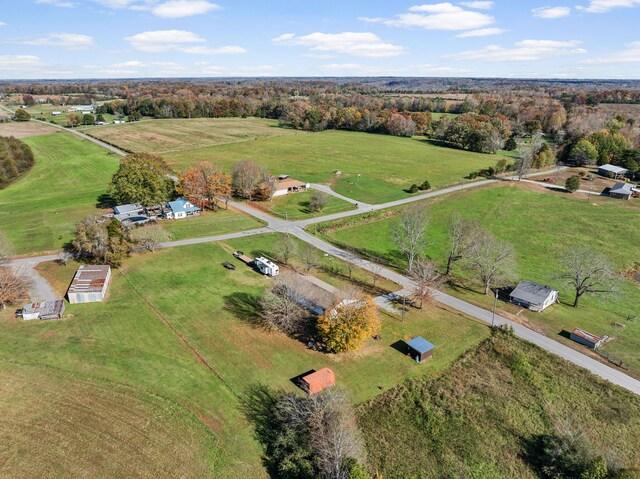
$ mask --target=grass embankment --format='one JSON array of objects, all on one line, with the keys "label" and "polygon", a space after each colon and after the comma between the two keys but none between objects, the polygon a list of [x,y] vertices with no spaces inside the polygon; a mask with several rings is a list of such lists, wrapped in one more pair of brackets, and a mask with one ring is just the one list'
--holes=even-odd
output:
[{"label": "grass embankment", "polygon": [[540,463],[547,458],[539,445],[548,437],[581,436],[589,446],[586,452],[593,457],[577,457],[584,462],[601,455],[612,465],[628,468],[640,468],[640,454],[636,446],[640,440],[640,401],[637,397],[606,382],[530,344],[499,333],[465,355],[438,378],[413,380],[359,407],[359,419],[367,444],[369,459],[384,477],[457,478],[499,479],[509,477],[526,478],[548,477],[541,474]]},{"label": "grass embankment", "polygon": [[[495,186],[472,191],[456,193],[426,203],[430,218],[429,234],[430,244],[425,253],[443,266],[448,253],[448,225],[453,214],[457,212],[464,217],[477,220],[500,238],[513,244],[517,253],[517,277],[559,288],[562,302],[541,313],[522,312],[519,319],[541,328],[556,339],[576,345],[559,334],[580,327],[598,335],[609,335],[614,339],[602,349],[618,357],[631,366],[636,373],[640,371],[640,322],[632,323],[626,321],[627,316],[639,315],[640,285],[629,272],[639,270],[640,245],[637,240],[640,236],[640,227],[637,221],[637,210],[624,202],[595,198],[591,202],[581,201],[564,193],[542,193],[526,190],[516,186]],[[606,301],[596,297],[584,296],[578,309],[571,307],[572,293],[557,276],[562,272],[561,259],[564,252],[573,245],[587,245],[607,256],[621,274],[619,295]],[[380,258],[403,271],[407,264],[391,241],[393,225],[398,221],[391,210],[373,215],[374,220],[352,218],[330,225],[319,225],[319,231],[325,230],[328,240],[359,249],[365,256]],[[492,299],[476,292],[481,288],[456,266],[456,282],[462,286],[450,291],[461,298],[492,308]],[[519,313],[519,308],[500,302],[500,307],[509,314]],[[615,322],[627,324],[624,329],[614,326]]]}]

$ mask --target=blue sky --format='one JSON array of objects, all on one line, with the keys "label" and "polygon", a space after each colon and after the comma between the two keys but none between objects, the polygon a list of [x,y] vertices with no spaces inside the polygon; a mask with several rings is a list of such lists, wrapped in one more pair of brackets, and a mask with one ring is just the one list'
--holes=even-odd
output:
[{"label": "blue sky", "polygon": [[368,76],[372,75],[576,78],[640,78],[640,0],[598,0],[552,1],[514,0],[439,2],[360,0],[216,0],[4,0],[0,15],[0,79],[50,78],[99,78],[262,76]]}]

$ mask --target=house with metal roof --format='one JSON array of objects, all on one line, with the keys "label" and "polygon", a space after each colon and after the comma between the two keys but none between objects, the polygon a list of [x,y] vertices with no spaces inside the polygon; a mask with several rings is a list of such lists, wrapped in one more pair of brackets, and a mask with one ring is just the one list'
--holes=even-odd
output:
[{"label": "house with metal roof", "polygon": [[67,292],[67,298],[71,304],[95,302],[103,301],[106,295],[111,274],[111,268],[107,265],[82,265],[77,271]]},{"label": "house with metal roof", "polygon": [[581,344],[586,346],[592,349],[596,349],[606,342],[609,339],[608,336],[601,337],[597,336],[579,328],[575,328],[570,334],[570,339]]},{"label": "house with metal roof", "polygon": [[167,209],[165,212],[165,217],[168,219],[182,219],[186,218],[190,216],[195,216],[199,215],[202,210],[198,207],[194,205],[190,202],[182,198],[179,198],[174,201],[167,203]]},{"label": "house with metal roof", "polygon": [[623,178],[629,174],[629,170],[625,168],[618,166],[610,164],[606,164],[598,167],[598,174],[599,174],[608,178]]},{"label": "house with metal roof", "polygon": [[432,357],[432,351],[435,347],[434,345],[422,337],[421,336],[417,336],[405,343],[408,348],[408,353],[416,362],[420,363],[428,358]]},{"label": "house with metal roof", "polygon": [[620,199],[629,200],[632,196],[634,192],[634,186],[628,183],[617,183],[609,190],[609,196],[613,198]]},{"label": "house with metal roof", "polygon": [[521,281],[517,286],[510,294],[510,302],[533,311],[540,312],[552,305],[558,300],[558,291],[548,286],[541,285],[537,283],[529,281]]}]

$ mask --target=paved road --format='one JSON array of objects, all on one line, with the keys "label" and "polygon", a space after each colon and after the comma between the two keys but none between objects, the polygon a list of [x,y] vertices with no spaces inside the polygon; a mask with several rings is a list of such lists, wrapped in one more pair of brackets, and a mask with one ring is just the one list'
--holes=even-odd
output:
[{"label": "paved road", "polygon": [[[496,314],[495,319],[495,325],[507,325],[513,327],[516,335],[593,373],[636,394],[640,395],[640,381],[625,374],[550,338]],[[309,234],[299,228],[294,228],[289,233],[327,253],[354,264],[363,269],[374,272],[402,286],[403,290],[397,293],[401,296],[412,290],[415,283],[409,278],[394,271],[384,268],[344,251]],[[492,324],[492,312],[476,306],[442,292],[434,291],[434,299],[451,308],[480,320],[488,324]]]},{"label": "paved road", "polygon": [[66,131],[80,137],[97,145],[107,150],[120,156],[126,156],[127,153],[115,147],[97,139],[90,136],[78,130],[64,127],[60,125],[39,120],[33,119],[31,120],[33,121],[57,128],[61,130]]},{"label": "paved road", "polygon": [[361,209],[372,206],[366,203],[358,202],[358,201],[340,194],[331,189],[329,186],[320,184],[311,184],[311,188],[318,190],[347,202],[357,206],[360,210]]}]

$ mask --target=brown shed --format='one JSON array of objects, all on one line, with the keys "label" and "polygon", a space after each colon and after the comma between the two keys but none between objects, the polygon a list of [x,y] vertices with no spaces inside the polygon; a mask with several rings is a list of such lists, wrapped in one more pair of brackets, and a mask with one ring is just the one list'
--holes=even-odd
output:
[{"label": "brown shed", "polygon": [[330,368],[325,368],[311,373],[301,378],[301,388],[309,394],[314,394],[334,385],[335,385],[335,374]]}]

